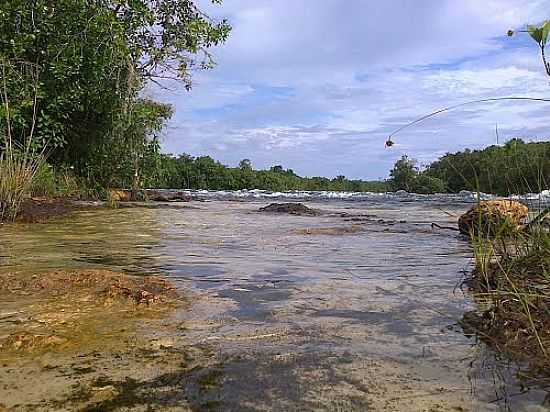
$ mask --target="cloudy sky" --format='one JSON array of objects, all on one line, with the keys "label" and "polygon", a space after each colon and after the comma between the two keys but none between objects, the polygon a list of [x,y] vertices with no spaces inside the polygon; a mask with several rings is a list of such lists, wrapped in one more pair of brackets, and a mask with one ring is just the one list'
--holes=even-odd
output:
[{"label": "cloudy sky", "polygon": [[279,163],[301,174],[374,179],[386,176],[393,163],[404,153],[425,164],[439,155],[469,147],[482,147],[494,143],[497,123],[501,140],[518,136],[532,141],[550,138],[550,104],[509,102],[470,106],[436,117],[403,132],[395,137],[396,145],[390,150],[384,148],[385,137],[395,129],[420,116],[439,108],[475,99],[508,96],[550,97],[550,80],[543,71],[537,45],[525,35],[506,38],[506,30],[550,18],[550,0],[250,0],[225,0],[221,6],[209,6],[206,0],[200,2],[212,17],[228,19],[233,27],[230,39],[221,47],[213,51],[217,64],[216,69],[195,75],[193,91],[185,92],[182,87],[166,91],[153,90],[149,93],[175,106],[176,112],[165,133],[163,147],[165,152],[212,156],[228,165],[236,165],[240,159],[249,158],[256,168],[266,168]]}]

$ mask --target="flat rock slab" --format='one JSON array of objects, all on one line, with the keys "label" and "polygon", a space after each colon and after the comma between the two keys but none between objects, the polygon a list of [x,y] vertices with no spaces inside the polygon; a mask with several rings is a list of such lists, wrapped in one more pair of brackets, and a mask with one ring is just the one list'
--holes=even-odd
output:
[{"label": "flat rock slab", "polygon": [[259,209],[260,212],[275,213],[283,213],[297,215],[305,215],[316,216],[321,214],[321,212],[317,210],[308,207],[301,203],[273,203],[269,205]]}]

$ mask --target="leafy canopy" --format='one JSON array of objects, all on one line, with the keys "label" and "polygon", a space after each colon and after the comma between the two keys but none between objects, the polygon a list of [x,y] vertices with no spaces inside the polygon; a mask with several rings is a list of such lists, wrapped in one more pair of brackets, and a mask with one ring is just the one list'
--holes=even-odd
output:
[{"label": "leafy canopy", "polygon": [[[165,78],[181,80],[187,89],[191,87],[191,76],[194,70],[210,68],[213,63],[208,49],[224,42],[231,30],[227,21],[215,22],[206,15],[190,0],[12,0],[0,2],[0,60],[6,69],[3,76],[9,86],[6,94],[9,101],[9,121],[14,136],[22,141],[32,132],[36,148],[47,146],[51,153],[50,162],[74,166],[76,171],[103,185],[114,184],[123,175],[121,165],[136,164],[135,159],[144,157],[155,146],[152,142],[171,111],[140,99],[142,89],[148,81],[158,82]],[[0,132],[8,127],[8,114],[0,111]],[[117,172],[106,181],[107,172]],[[119,158],[126,152],[128,159]]]}]

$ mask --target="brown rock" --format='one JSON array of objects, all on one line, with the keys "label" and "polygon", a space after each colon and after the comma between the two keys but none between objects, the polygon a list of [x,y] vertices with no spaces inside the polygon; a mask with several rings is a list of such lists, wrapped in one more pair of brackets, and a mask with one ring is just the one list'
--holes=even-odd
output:
[{"label": "brown rock", "polygon": [[458,221],[458,226],[461,233],[468,234],[476,233],[481,229],[483,233],[492,234],[504,231],[516,231],[521,228],[527,219],[528,215],[528,207],[519,202],[510,200],[489,200],[487,201],[482,201],[475,205],[467,212],[461,216]]},{"label": "brown rock", "polygon": [[[96,404],[96,406],[101,406],[101,404],[110,401],[114,399],[121,394],[119,392],[113,385],[108,385],[106,386],[93,388],[92,391],[93,394],[90,399],[90,404]],[[99,410],[101,409],[96,409]]]},{"label": "brown rock", "polygon": [[145,195],[148,200],[162,202],[176,201],[185,202],[189,202],[193,199],[189,194],[184,191],[180,190],[175,191],[173,190],[167,190],[159,189],[161,190],[153,189],[148,189],[145,191]]},{"label": "brown rock", "polygon": [[315,210],[308,207],[301,203],[273,203],[269,205],[259,209],[260,212],[279,213],[285,213],[295,215],[317,215],[320,213]]},{"label": "brown rock", "polygon": [[126,202],[131,200],[131,191],[123,189],[110,189],[109,192],[110,198],[112,201],[119,202]]},{"label": "brown rock", "polygon": [[62,345],[68,341],[64,338],[53,335],[42,335],[23,332],[24,333],[13,334],[3,341],[0,347],[8,349],[33,351],[32,350],[42,349]]}]

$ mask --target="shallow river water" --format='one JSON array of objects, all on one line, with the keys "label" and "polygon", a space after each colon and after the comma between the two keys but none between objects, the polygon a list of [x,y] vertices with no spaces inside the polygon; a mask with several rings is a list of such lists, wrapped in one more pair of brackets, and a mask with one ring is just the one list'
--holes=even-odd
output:
[{"label": "shallow river water", "polygon": [[[186,329],[175,332],[189,345],[207,345],[216,359],[215,372],[221,376],[206,390],[192,389],[193,382],[179,381],[188,410],[275,411],[300,410],[477,411],[528,410],[541,406],[546,393],[514,383],[513,371],[472,338],[465,337],[456,321],[474,305],[469,294],[460,287],[464,271],[470,270],[472,253],[468,242],[453,231],[431,229],[431,222],[453,226],[457,216],[469,207],[468,203],[427,201],[310,201],[307,206],[327,212],[319,216],[258,213],[258,209],[269,202],[260,199],[253,201],[219,201],[162,204],[154,207],[80,211],[69,217],[32,225],[17,224],[0,228],[0,272],[45,271],[62,268],[103,268],[143,275],[161,274],[193,297],[191,305],[172,316],[187,323]],[[181,394],[169,392],[165,410],[177,410]],[[0,404],[14,394],[0,385]],[[200,379],[189,373],[185,379]]]}]

